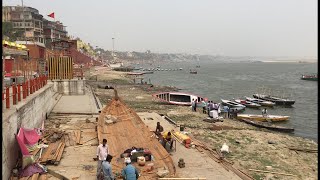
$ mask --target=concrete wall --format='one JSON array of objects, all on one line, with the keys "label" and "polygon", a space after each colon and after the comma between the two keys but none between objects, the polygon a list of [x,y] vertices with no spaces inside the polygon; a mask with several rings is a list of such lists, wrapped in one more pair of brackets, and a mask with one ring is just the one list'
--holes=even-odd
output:
[{"label": "concrete wall", "polygon": [[74,80],[54,80],[52,81],[53,85],[54,91],[58,92],[64,95],[84,95],[85,93],[85,80],[78,80],[72,79]]},{"label": "concrete wall", "polygon": [[46,112],[48,116],[61,96],[54,91],[53,84],[48,84],[38,91],[31,95],[27,97],[27,99],[22,101],[17,105],[5,110],[3,113],[2,126],[3,131],[2,148],[2,179],[7,179],[10,177],[11,171],[15,166],[18,158],[20,155],[20,149],[16,140],[15,134],[17,134],[20,127],[29,128],[34,128],[41,127],[42,121],[45,120]]}]

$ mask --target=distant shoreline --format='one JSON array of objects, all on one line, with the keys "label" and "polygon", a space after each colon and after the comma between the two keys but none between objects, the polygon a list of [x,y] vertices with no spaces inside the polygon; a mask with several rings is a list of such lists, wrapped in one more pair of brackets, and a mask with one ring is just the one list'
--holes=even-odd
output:
[{"label": "distant shoreline", "polygon": [[271,61],[268,60],[266,61],[261,61],[259,62],[268,63],[302,63],[300,64],[307,63],[318,63],[318,61],[317,60],[309,61],[292,61],[294,60],[290,61],[281,61],[269,60]]}]

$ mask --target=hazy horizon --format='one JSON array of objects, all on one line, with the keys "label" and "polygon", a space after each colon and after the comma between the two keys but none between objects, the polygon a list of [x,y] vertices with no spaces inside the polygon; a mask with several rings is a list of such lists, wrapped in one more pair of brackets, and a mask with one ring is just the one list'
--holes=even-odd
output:
[{"label": "hazy horizon", "polygon": [[[54,11],[57,19],[67,26],[68,34],[80,38],[93,46],[97,46],[107,50],[112,49],[112,38],[115,37],[115,50],[122,51],[135,51],[144,52],[148,50],[158,53],[179,53],[228,56],[300,57],[317,58],[317,1],[313,0],[305,1],[301,0],[263,1],[247,0],[239,1],[234,0],[222,1],[211,1],[207,0],[199,1],[181,0],[171,1],[167,0],[157,1],[138,0],[134,1],[77,1],[71,0],[67,1],[29,0],[24,0],[24,5],[36,8],[46,19],[53,20],[46,16]],[[21,0],[4,0],[2,5],[21,5]]]}]

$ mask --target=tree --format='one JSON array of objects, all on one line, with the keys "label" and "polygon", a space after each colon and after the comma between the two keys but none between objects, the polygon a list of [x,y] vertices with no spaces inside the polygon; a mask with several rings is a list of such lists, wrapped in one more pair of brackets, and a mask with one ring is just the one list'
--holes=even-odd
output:
[{"label": "tree", "polygon": [[22,30],[15,30],[13,27],[12,22],[2,22],[2,32],[3,38],[4,36],[9,37],[9,38],[11,41],[15,41],[19,38],[22,38],[24,34],[24,31]]},{"label": "tree", "polygon": [[7,37],[11,38],[13,34],[13,26],[11,22],[2,22],[2,34],[3,36],[7,36]]}]

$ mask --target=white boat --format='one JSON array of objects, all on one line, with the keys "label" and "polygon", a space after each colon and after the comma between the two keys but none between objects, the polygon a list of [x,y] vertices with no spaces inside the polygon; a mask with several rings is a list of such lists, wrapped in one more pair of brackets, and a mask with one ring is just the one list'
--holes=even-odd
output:
[{"label": "white boat", "polygon": [[245,100],[239,99],[235,99],[234,101],[247,107],[254,108],[258,108],[262,106],[260,104]]},{"label": "white boat", "polygon": [[246,119],[256,121],[270,121],[275,122],[280,121],[284,121],[288,120],[290,116],[273,115],[269,115],[265,116],[253,114],[238,114],[237,117],[239,119]]},{"label": "white boat", "polygon": [[205,98],[195,95],[189,93],[177,92],[160,92],[162,93],[158,93],[151,95],[154,97],[164,102],[166,102],[170,104],[181,105],[191,105],[193,99],[197,99],[200,104],[202,100],[207,101],[207,98]]},{"label": "white boat", "polygon": [[239,103],[233,101],[221,99],[223,105],[225,105],[231,107],[245,108],[246,106],[243,105]]},{"label": "white boat", "polygon": [[262,99],[251,98],[249,97],[245,97],[246,100],[251,102],[259,104],[263,106],[273,107],[275,104],[274,102],[262,100]]}]

